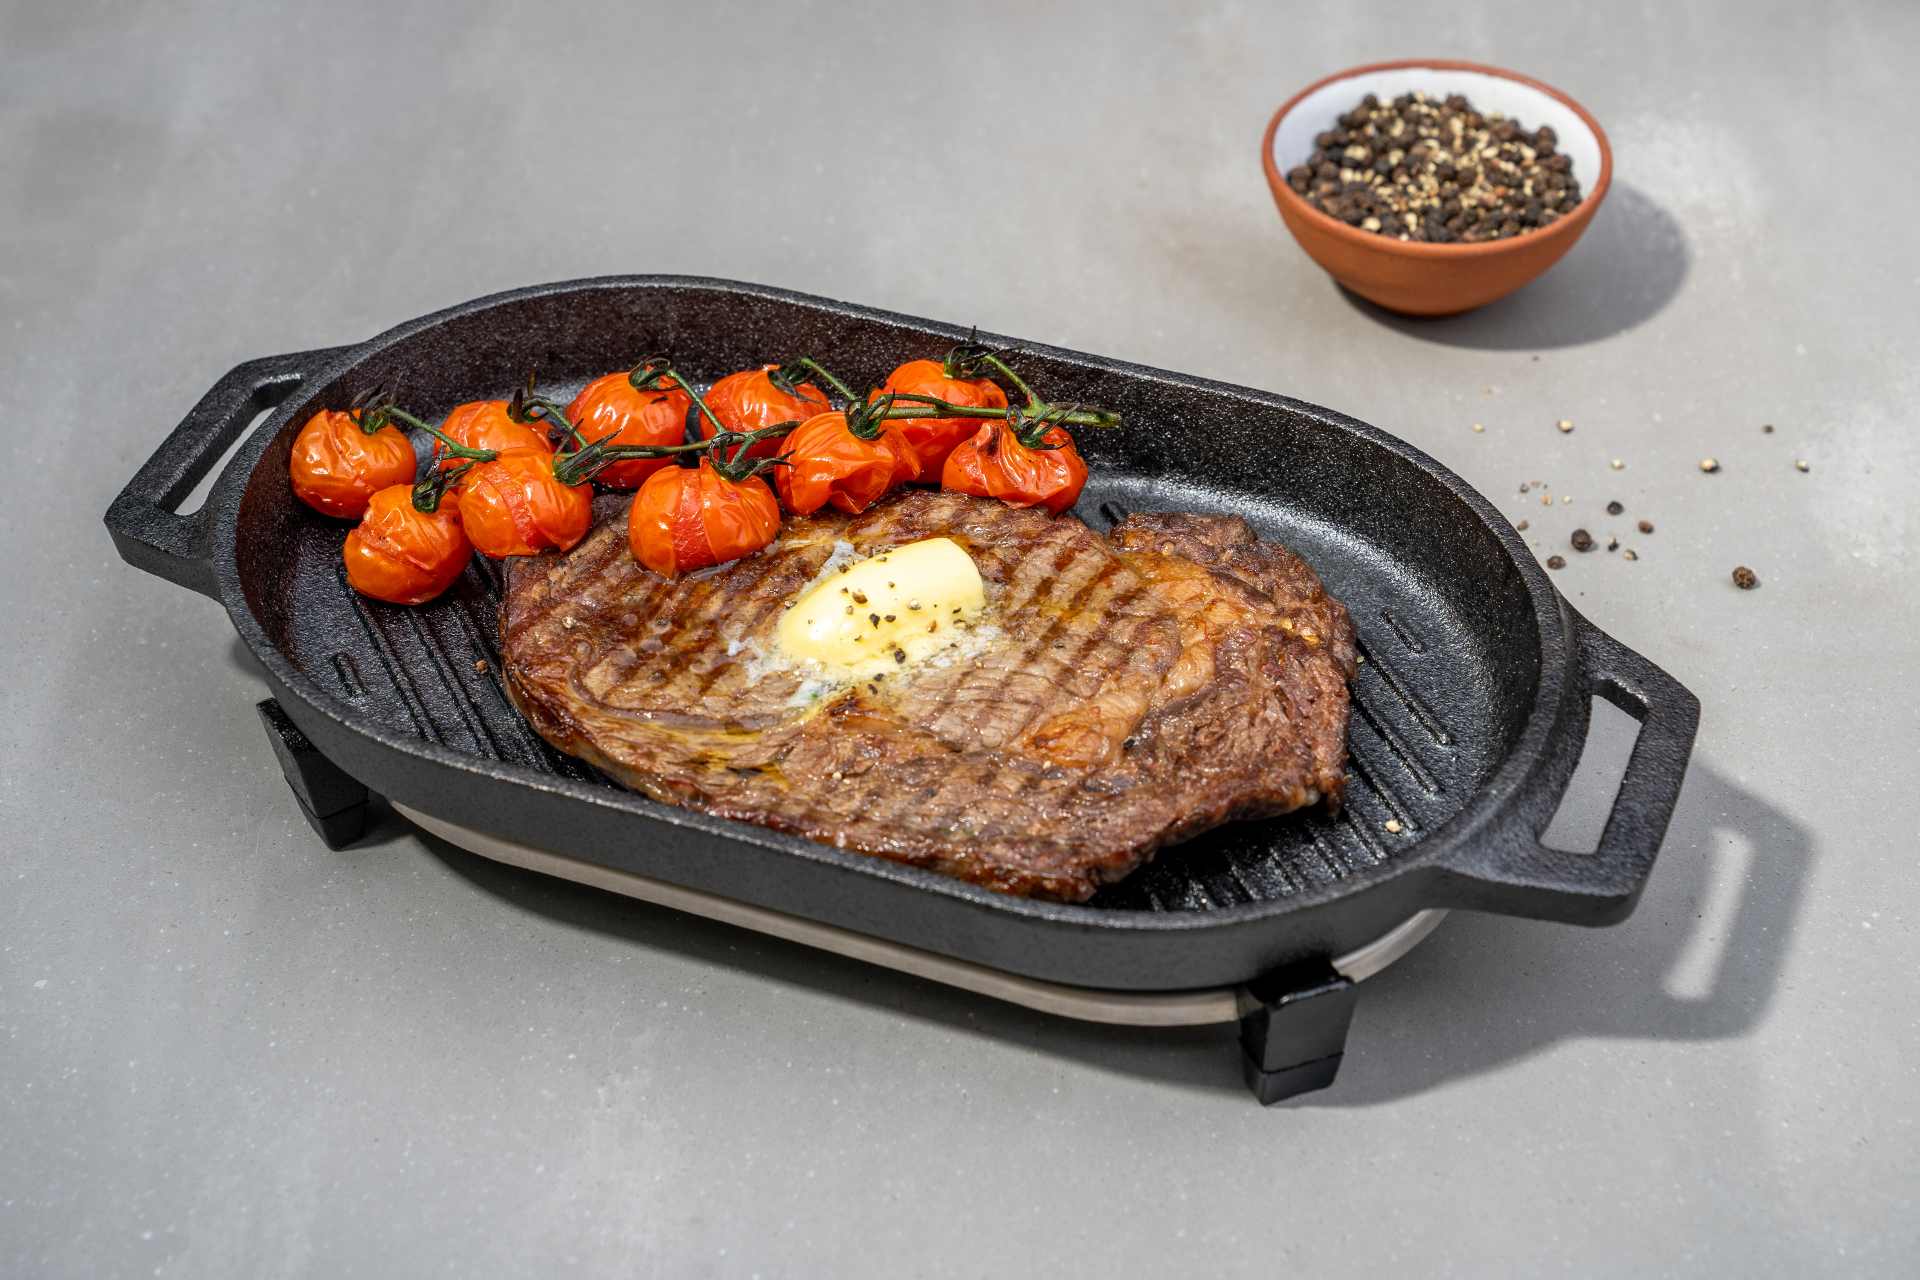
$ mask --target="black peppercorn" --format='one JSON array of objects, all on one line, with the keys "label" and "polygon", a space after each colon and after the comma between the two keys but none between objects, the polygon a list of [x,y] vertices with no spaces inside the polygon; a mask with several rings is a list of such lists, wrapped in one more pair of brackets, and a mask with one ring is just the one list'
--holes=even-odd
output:
[{"label": "black peppercorn", "polygon": [[1403,239],[1437,242],[1482,242],[1528,234],[1551,223],[1580,200],[1579,184],[1570,177],[1571,161],[1557,150],[1557,137],[1550,127],[1529,130],[1513,120],[1490,121],[1459,94],[1440,99],[1410,92],[1383,103],[1368,97],[1313,138],[1316,149],[1304,165],[1289,172],[1287,185],[1323,212],[1368,232]]}]

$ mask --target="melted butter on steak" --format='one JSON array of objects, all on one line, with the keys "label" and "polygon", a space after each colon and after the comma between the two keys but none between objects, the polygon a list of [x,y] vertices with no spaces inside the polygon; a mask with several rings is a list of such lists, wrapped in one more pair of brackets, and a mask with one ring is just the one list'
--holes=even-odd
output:
[{"label": "melted butter on steak", "polygon": [[[1002,891],[1076,901],[1134,869],[1162,847],[1224,822],[1339,801],[1354,637],[1346,613],[1301,560],[1227,516],[1133,515],[1104,537],[1077,520],[956,494],[910,490],[854,518],[834,513],[789,521],[774,546],[711,574],[668,581],[639,566],[627,551],[624,498],[601,498],[595,531],[569,554],[510,561],[500,631],[510,694],[535,728],[553,744],[655,798],[952,874]],[[781,612],[845,543],[861,556],[937,535],[959,540],[977,563],[990,601],[979,632],[946,661],[927,660],[810,700],[805,668],[766,661]]]}]

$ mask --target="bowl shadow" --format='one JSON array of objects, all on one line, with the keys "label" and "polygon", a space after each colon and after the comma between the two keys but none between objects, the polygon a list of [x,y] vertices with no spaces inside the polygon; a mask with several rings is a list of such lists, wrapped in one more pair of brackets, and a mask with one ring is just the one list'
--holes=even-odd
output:
[{"label": "bowl shadow", "polygon": [[1542,276],[1508,296],[1473,311],[1450,317],[1411,317],[1392,312],[1336,284],[1339,292],[1356,310],[1409,336],[1447,345],[1488,350],[1533,350],[1575,346],[1598,341],[1639,326],[1668,306],[1684,285],[1692,257],[1685,231],[1669,213],[1638,188],[1616,181],[1583,238]]}]

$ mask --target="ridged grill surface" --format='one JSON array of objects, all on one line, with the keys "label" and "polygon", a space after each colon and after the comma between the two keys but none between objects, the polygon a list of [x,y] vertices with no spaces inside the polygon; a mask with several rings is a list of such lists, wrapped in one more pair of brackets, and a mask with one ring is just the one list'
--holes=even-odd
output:
[{"label": "ridged grill surface", "polygon": [[[1295,542],[1352,611],[1362,657],[1353,684],[1348,791],[1341,813],[1314,812],[1228,825],[1162,853],[1158,860],[1096,896],[1090,905],[1117,910],[1203,911],[1287,897],[1396,857],[1457,810],[1476,785],[1487,762],[1483,730],[1457,723],[1463,690],[1458,653],[1444,641],[1450,619],[1418,616],[1418,596],[1391,579],[1349,574]],[[509,704],[503,687],[496,629],[501,580],[499,567],[478,557],[454,589],[432,606],[407,610],[366,601],[347,587],[340,569],[334,541],[302,539],[304,553],[326,555],[342,625],[302,625],[298,632],[309,642],[321,635],[334,642],[326,653],[303,651],[297,657],[339,695],[384,723],[445,747],[580,781],[617,786],[593,768],[550,747]],[[1111,524],[1140,502],[1087,499],[1082,509],[1094,523]],[[308,608],[320,593],[302,592]]]}]

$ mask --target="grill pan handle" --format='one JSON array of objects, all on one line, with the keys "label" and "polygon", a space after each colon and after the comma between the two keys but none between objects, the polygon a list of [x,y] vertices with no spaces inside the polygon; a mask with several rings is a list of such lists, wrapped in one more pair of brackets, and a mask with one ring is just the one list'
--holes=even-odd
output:
[{"label": "grill pan handle", "polygon": [[1566,785],[1536,778],[1515,811],[1524,818],[1506,838],[1469,842],[1448,859],[1446,905],[1575,924],[1602,925],[1618,922],[1630,914],[1651,872],[1679,794],[1699,721],[1699,699],[1664,671],[1573,612],[1579,657],[1574,689],[1583,737],[1591,696],[1600,695],[1640,721],[1640,730],[1596,850],[1589,855],[1548,848],[1538,838],[1558,807]]},{"label": "grill pan handle", "polygon": [[208,512],[205,508],[187,517],[174,510],[261,410],[279,405],[304,379],[346,348],[331,348],[253,359],[233,369],[208,391],[144,464],[110,506],[104,520],[120,555],[129,564],[217,600],[218,592],[208,553]]}]

